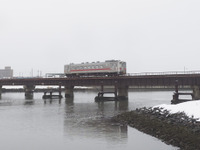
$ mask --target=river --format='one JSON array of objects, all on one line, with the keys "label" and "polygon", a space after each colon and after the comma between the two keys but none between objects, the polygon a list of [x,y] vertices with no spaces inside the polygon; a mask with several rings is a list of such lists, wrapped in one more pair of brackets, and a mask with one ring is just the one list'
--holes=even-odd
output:
[{"label": "river", "polygon": [[0,102],[0,134],[1,132],[0,141],[0,149],[5,150],[20,150],[24,149],[31,150],[38,150],[42,149],[51,150],[76,150],[80,149],[89,150],[95,149],[96,150],[134,150],[176,150],[178,148],[164,143],[158,139],[149,135],[143,133],[135,129],[128,126],[123,126],[117,123],[112,122],[110,118],[122,112],[146,106],[147,107],[165,103],[169,104],[172,97],[173,91],[129,91],[129,101],[96,103],[94,100],[97,92],[91,91],[76,91],[74,94],[74,99],[66,101],[63,99],[60,101],[55,99],[51,101],[47,100],[45,103],[42,99],[42,93],[34,93],[34,100],[25,100],[24,93],[3,93]]}]

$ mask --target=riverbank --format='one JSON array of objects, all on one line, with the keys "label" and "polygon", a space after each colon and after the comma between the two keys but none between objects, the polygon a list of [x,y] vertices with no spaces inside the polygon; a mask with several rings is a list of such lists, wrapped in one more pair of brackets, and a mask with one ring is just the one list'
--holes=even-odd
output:
[{"label": "riverbank", "polygon": [[[129,112],[123,113],[115,117],[114,116],[114,120],[120,122],[120,123],[128,125],[137,129],[143,132],[151,135],[160,139],[166,143],[169,144],[176,146],[182,149],[189,150],[199,150],[200,148],[200,121],[198,117],[198,112],[200,115],[200,111],[196,112],[196,107],[197,109],[199,104],[200,106],[200,101],[196,101],[192,102],[187,102],[183,104],[173,105],[161,105],[149,108],[143,108],[134,110]],[[188,114],[188,110],[193,110],[194,114],[194,115],[190,113]]]}]

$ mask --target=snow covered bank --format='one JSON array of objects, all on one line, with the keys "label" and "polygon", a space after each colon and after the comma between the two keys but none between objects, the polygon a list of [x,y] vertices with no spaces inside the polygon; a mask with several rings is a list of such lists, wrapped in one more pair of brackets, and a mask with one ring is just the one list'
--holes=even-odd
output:
[{"label": "snow covered bank", "polygon": [[179,112],[184,112],[188,117],[197,119],[197,121],[200,121],[200,100],[195,100],[197,101],[191,101],[178,104],[174,105],[170,105],[164,104],[155,106],[152,108],[159,108],[163,111],[167,111],[165,110],[169,111],[170,114],[181,113]]}]

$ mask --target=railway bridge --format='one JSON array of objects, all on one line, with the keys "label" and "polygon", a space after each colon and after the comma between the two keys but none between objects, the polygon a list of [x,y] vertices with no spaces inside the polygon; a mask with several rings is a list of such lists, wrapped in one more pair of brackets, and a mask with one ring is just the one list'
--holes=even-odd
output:
[{"label": "railway bridge", "polygon": [[[118,97],[124,99],[128,99],[128,90],[130,86],[139,86],[137,87],[144,86],[170,86],[183,87],[185,86],[190,87],[193,91],[192,95],[193,99],[200,99],[200,71],[192,71],[188,72],[169,72],[149,73],[131,74],[127,74],[122,76],[104,77],[99,76],[87,77],[60,78],[28,78],[14,79],[16,78],[10,79],[0,79],[0,96],[2,92],[2,86],[7,85],[20,85],[24,86],[25,92],[25,96],[27,97],[33,94],[36,85],[51,85],[64,86],[65,88],[65,98],[73,97],[73,92],[74,86],[100,86],[102,91],[104,86],[113,86],[115,87],[115,91]],[[176,92],[178,92],[178,89],[176,89]]]}]

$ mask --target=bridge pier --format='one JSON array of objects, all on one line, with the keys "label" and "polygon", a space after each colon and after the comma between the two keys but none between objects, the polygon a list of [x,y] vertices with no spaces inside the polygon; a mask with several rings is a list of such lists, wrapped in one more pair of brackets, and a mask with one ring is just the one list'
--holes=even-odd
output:
[{"label": "bridge pier", "polygon": [[33,99],[33,94],[35,87],[35,85],[24,85],[25,94],[25,98],[28,99]]},{"label": "bridge pier", "polygon": [[[98,92],[98,96],[95,97],[95,101],[111,101],[124,100],[128,100],[128,89],[129,87],[125,85],[117,86],[119,85],[115,84],[114,89],[114,91],[106,92],[104,90],[104,86],[102,83],[101,88],[101,89],[99,93]],[[105,97],[104,94],[114,94],[114,97]]]},{"label": "bridge pier", "polygon": [[200,86],[196,86],[196,85],[192,87],[193,91],[193,94],[192,99],[195,100],[199,100],[200,98]]},{"label": "bridge pier", "polygon": [[128,100],[128,89],[129,87],[125,85],[126,86],[118,86],[118,90],[117,88],[118,92],[118,99],[123,100]]},{"label": "bridge pier", "polygon": [[74,96],[74,86],[65,86],[65,98],[73,98]]},{"label": "bridge pier", "polygon": [[177,104],[182,102],[191,101],[191,100],[187,99],[179,99],[179,96],[182,95],[189,95],[192,97],[192,101],[193,100],[200,100],[200,86],[196,85],[195,85],[191,87],[193,91],[192,93],[188,93],[187,91],[187,93],[181,92],[179,92],[178,87],[178,80],[176,80],[175,85],[175,91],[173,95],[173,99],[171,101],[172,104]]}]

